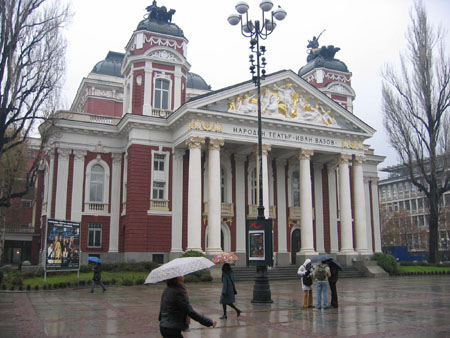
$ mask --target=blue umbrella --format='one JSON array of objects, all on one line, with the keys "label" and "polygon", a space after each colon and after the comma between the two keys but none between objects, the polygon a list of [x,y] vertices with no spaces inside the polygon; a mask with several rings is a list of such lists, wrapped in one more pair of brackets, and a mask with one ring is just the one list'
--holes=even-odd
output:
[{"label": "blue umbrella", "polygon": [[88,258],[88,262],[89,261],[96,263],[102,264],[102,260],[100,258],[93,256],[89,256]]}]

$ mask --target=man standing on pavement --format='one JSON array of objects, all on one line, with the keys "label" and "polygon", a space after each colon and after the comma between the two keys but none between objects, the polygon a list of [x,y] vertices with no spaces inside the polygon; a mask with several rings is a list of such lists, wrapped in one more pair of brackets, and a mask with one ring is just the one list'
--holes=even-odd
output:
[{"label": "man standing on pavement", "polygon": [[313,274],[314,278],[318,281],[317,284],[317,309],[321,309],[322,305],[322,293],[323,295],[323,308],[326,309],[328,308],[328,279],[331,275],[330,269],[324,260],[320,265],[315,269]]},{"label": "man standing on pavement", "polygon": [[339,268],[332,260],[328,260],[327,263],[330,269],[331,275],[331,276],[328,280],[331,292],[331,301],[330,303],[331,307],[336,308],[338,307],[338,298],[336,285],[338,280],[338,276]]}]

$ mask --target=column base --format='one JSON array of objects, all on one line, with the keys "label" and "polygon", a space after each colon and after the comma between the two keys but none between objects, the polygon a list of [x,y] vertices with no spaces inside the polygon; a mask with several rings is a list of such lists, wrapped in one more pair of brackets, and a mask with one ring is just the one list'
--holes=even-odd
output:
[{"label": "column base", "polygon": [[345,266],[353,266],[353,263],[358,260],[359,255],[354,251],[353,250],[351,251],[345,252],[341,252],[337,253],[337,257],[336,258],[338,262]]},{"label": "column base", "polygon": [[287,252],[277,252],[276,255],[276,265],[279,266],[285,266],[290,264],[290,254]]},{"label": "column base", "polygon": [[303,251],[301,250],[300,252],[296,253],[296,265],[298,266],[302,265],[305,261],[305,260],[309,258],[310,259],[316,256],[318,256],[318,253],[313,250],[307,250]]},{"label": "column base", "polygon": [[209,255],[214,256],[223,252],[224,251],[220,248],[207,248],[206,251],[206,255]]},{"label": "column base", "polygon": [[179,258],[182,256],[183,252],[181,251],[171,251],[169,254],[169,261],[174,259]]}]

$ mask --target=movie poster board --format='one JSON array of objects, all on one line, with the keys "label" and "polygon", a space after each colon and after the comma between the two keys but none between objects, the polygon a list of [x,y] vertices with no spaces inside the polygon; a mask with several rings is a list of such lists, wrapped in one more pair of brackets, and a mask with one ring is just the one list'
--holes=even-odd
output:
[{"label": "movie poster board", "polygon": [[75,222],[64,220],[48,219],[47,222],[46,241],[45,246],[45,271],[70,271],[79,270],[80,266],[80,237],[81,225],[79,222]]},{"label": "movie poster board", "polygon": [[273,266],[273,258],[272,235],[272,219],[264,219],[260,220],[247,220],[246,225],[246,254],[247,266]]}]

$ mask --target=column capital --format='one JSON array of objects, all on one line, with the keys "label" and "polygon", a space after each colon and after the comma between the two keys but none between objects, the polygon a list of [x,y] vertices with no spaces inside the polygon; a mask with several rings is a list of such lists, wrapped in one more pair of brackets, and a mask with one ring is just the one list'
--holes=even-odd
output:
[{"label": "column capital", "polygon": [[186,145],[187,145],[189,149],[201,149],[203,144],[205,143],[205,139],[204,137],[194,136],[190,136],[186,141]]},{"label": "column capital", "polygon": [[352,155],[350,154],[340,153],[342,154],[339,154],[338,158],[339,164],[348,164],[351,159],[352,161]]},{"label": "column capital", "polygon": [[57,149],[58,157],[64,159],[68,159],[73,150],[69,149],[63,148],[59,148]]},{"label": "column capital", "polygon": [[85,150],[73,150],[74,158],[76,160],[83,160],[86,155],[87,155],[87,151]]},{"label": "column capital", "polygon": [[311,156],[315,155],[314,154],[314,150],[310,149],[301,149],[298,151],[299,159],[302,160],[310,160]]},{"label": "column capital", "polygon": [[353,158],[353,165],[362,165],[365,160],[365,156],[363,155],[355,155]]},{"label": "column capital", "polygon": [[208,148],[210,150],[220,150],[220,146],[221,148],[224,144],[224,140],[223,139],[215,138],[211,138],[209,139]]},{"label": "column capital", "polygon": [[122,159],[122,153],[112,153],[112,156],[113,164],[117,164],[116,165],[121,163]]},{"label": "column capital", "polygon": [[262,144],[262,155],[264,156],[268,156],[268,153],[271,149],[271,145],[267,144]]}]

